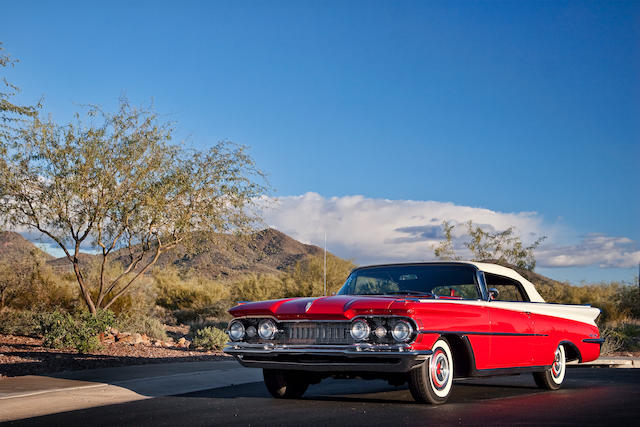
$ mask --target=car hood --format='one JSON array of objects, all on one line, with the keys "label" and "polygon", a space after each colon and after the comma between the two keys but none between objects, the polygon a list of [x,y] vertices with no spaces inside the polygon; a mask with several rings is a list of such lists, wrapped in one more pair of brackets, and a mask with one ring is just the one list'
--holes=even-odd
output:
[{"label": "car hood", "polygon": [[394,311],[406,308],[407,300],[392,296],[367,296],[340,295],[334,296],[311,298],[296,298],[245,303],[228,310],[234,317],[249,316],[272,316],[280,320],[293,319],[310,319],[341,320],[350,319],[355,316],[363,313],[376,314],[393,314]]}]

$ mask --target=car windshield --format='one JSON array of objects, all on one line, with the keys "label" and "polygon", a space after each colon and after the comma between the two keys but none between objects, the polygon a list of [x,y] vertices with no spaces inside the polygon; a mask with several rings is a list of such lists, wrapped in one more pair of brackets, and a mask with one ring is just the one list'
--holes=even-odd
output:
[{"label": "car windshield", "polygon": [[447,297],[459,299],[481,299],[475,279],[476,271],[472,266],[466,265],[393,265],[362,268],[352,272],[337,295],[407,295],[441,297]]}]

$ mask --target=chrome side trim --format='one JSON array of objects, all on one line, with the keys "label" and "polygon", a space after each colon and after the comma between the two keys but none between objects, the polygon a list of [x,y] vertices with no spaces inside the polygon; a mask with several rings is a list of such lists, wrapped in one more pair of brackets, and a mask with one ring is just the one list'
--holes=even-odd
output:
[{"label": "chrome side trim", "polygon": [[[334,319],[330,320],[324,319],[310,319],[306,318],[290,319],[279,319],[272,315],[251,315],[241,316],[235,317],[228,322],[230,323],[235,320],[248,319],[272,319],[279,323],[306,322],[314,322],[318,323],[333,322],[350,322],[355,319],[364,317],[365,318],[379,317],[390,318],[401,318],[406,319],[413,321],[411,317],[407,315],[379,314],[367,314],[363,315],[357,315],[350,319],[343,318],[341,319]],[[403,300],[406,298],[398,298]]]},{"label": "chrome side trim", "polygon": [[605,340],[604,338],[600,338],[594,339],[589,338],[581,340],[586,343],[591,343],[600,344],[600,345],[604,344]]},{"label": "chrome side trim", "polygon": [[434,330],[419,330],[418,333],[421,334],[438,334],[442,335],[446,334],[457,335],[479,335],[502,336],[548,336],[547,334],[525,333],[498,332],[485,332],[463,331]]}]

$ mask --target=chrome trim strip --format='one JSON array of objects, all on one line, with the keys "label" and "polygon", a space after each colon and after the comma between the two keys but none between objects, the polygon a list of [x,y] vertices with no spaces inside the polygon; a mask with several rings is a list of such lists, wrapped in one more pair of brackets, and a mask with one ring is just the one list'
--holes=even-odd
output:
[{"label": "chrome trim strip", "polygon": [[410,346],[404,345],[374,345],[370,344],[348,345],[284,345],[262,344],[228,342],[223,352],[234,355],[253,354],[269,355],[290,354],[301,354],[340,355],[351,357],[383,357],[428,356],[432,354],[432,350],[413,350]]},{"label": "chrome trim strip", "polygon": [[[272,315],[250,315],[234,317],[229,323],[235,320],[246,319],[272,319],[276,321],[281,323],[302,322],[315,322],[319,323],[332,322],[345,322],[350,323],[355,319],[363,317],[368,318],[382,317],[387,318],[400,318],[407,319],[413,321],[413,320],[410,316],[406,315],[378,314],[367,314],[365,315],[357,315],[350,319],[342,318],[344,319],[333,319],[329,320],[325,319],[310,319],[306,318],[290,319],[279,319]],[[404,299],[403,297],[398,299]]]},{"label": "chrome trim strip", "polygon": [[418,333],[421,334],[440,334],[469,335],[479,335],[502,336],[549,336],[546,334],[524,333],[493,332],[484,332],[462,331],[433,330],[419,330]]},{"label": "chrome trim strip", "polygon": [[599,338],[595,339],[591,338],[589,338],[581,340],[586,343],[593,343],[602,345],[605,341],[605,339],[603,338]]}]

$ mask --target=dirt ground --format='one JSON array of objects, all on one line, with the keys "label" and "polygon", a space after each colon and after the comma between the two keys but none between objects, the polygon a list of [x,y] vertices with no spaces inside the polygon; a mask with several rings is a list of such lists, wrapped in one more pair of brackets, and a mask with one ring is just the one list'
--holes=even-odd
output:
[{"label": "dirt ground", "polygon": [[42,347],[42,339],[28,337],[8,335],[0,335],[0,378],[4,377],[24,375],[37,375],[63,371],[155,363],[203,361],[230,359],[230,357],[221,352],[205,351],[177,348],[168,348],[145,345],[133,345],[122,343],[115,343],[104,345],[102,349],[91,353],[81,354],[71,349],[53,349]]}]

